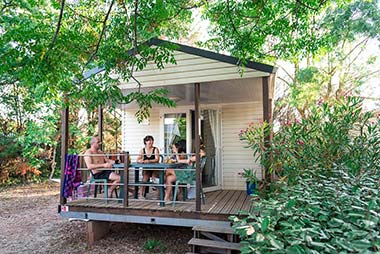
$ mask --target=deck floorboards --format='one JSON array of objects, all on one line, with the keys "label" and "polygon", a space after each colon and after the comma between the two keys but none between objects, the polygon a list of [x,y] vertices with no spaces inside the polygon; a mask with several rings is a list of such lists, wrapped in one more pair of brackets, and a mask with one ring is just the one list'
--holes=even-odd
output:
[{"label": "deck floorboards", "polygon": [[132,214],[145,215],[154,213],[157,216],[163,216],[170,217],[170,215],[176,215],[180,218],[192,217],[202,219],[202,217],[209,219],[214,215],[219,217],[214,218],[227,220],[228,216],[233,215],[238,215],[239,211],[244,210],[249,210],[252,204],[251,197],[246,195],[246,191],[234,190],[220,190],[206,193],[205,205],[202,204],[200,213],[195,211],[195,201],[191,200],[185,203],[178,201],[173,208],[172,204],[168,204],[164,207],[159,207],[159,201],[152,196],[148,196],[148,200],[143,200],[129,199],[129,206],[124,208],[122,202],[118,202],[117,200],[108,200],[108,204],[102,199],[86,199],[86,198],[70,201],[66,204],[73,210],[78,211],[92,212],[90,211],[98,212],[100,211],[110,213],[114,211],[118,213],[128,214],[133,211]]}]

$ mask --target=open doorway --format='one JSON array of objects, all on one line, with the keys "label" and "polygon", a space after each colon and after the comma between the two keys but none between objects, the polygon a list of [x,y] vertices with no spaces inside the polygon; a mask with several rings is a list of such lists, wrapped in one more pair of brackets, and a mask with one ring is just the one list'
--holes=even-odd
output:
[{"label": "open doorway", "polygon": [[[203,109],[201,112],[200,128],[202,143],[203,143],[207,158],[205,167],[202,172],[202,180],[203,188],[213,190],[218,188],[219,183],[218,178],[220,166],[219,160],[220,156],[220,128],[219,111],[214,109]],[[194,142],[195,138],[195,122],[194,111],[191,111],[191,119],[192,124],[191,128],[192,132],[192,152],[195,152]]]}]

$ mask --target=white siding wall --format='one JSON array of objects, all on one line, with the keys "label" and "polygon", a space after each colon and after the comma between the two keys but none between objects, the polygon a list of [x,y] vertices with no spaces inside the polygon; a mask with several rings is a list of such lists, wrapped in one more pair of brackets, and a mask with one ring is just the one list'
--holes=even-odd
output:
[{"label": "white siding wall", "polygon": [[[221,177],[223,189],[230,189],[245,190],[245,180],[241,178],[238,174],[244,168],[252,168],[256,170],[259,178],[261,178],[262,174],[260,166],[254,162],[254,158],[250,149],[244,148],[245,144],[239,140],[239,133],[241,129],[245,129],[252,122],[262,121],[262,102],[254,103],[227,105],[222,105],[221,124],[221,138],[222,152],[221,156],[222,168]],[[151,111],[151,116],[149,120],[149,124],[138,124],[134,116],[135,110],[124,110],[122,117],[122,147],[123,151],[128,151],[132,154],[137,154],[143,146],[143,138],[147,135],[152,135],[155,139],[155,146],[160,147],[160,118],[159,109]],[[137,157],[132,157],[133,161]]]},{"label": "white siding wall", "polygon": [[[160,128],[159,119],[159,110],[152,110],[151,115],[149,121],[141,124],[138,123],[134,115],[137,110],[127,110],[123,112],[122,119],[122,147],[123,151],[128,151],[132,154],[138,154],[140,150],[144,147],[143,138],[147,135],[152,135],[155,140],[155,146],[159,147],[159,138],[160,140],[159,133]],[[134,156],[132,156],[132,160],[136,160]]]},{"label": "white siding wall", "polygon": [[[134,115],[137,109],[132,110],[130,109],[128,110],[124,110],[122,114],[122,147],[123,151],[128,151],[131,155],[132,162],[136,161],[137,155],[144,146],[143,142],[143,138],[147,135],[152,135],[155,140],[155,146],[159,148],[159,121],[159,110],[152,110],[150,119],[140,124],[137,121]],[[134,177],[134,171],[130,171],[130,180],[133,181]],[[142,177],[141,172],[139,177]]]},{"label": "white siding wall", "polygon": [[223,180],[222,187],[224,189],[245,189],[245,180],[238,175],[238,172],[241,172],[243,168],[252,168],[256,170],[259,178],[262,177],[261,167],[256,163],[254,162],[254,158],[250,149],[244,148],[245,144],[240,140],[238,135],[241,129],[246,129],[250,122],[255,122],[262,121],[263,115],[262,102],[256,103],[229,105],[222,106],[222,165],[223,169],[222,176]]}]

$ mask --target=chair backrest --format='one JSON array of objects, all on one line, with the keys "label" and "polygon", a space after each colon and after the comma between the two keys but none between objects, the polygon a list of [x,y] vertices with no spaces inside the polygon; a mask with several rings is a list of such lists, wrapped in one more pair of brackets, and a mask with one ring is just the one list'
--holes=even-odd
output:
[{"label": "chair backrest", "polygon": [[[92,174],[91,170],[85,171],[87,170],[82,170],[81,173],[82,182],[86,182],[90,174],[91,176]],[[79,167],[84,169],[88,167],[87,166],[84,159],[83,152],[81,155],[80,153],[79,160]]]},{"label": "chair backrest", "polygon": [[200,163],[201,171],[202,173],[204,169],[206,164],[207,157],[205,156],[204,156],[200,158]]},{"label": "chair backrest", "polygon": [[[196,172],[194,171],[185,171],[177,170],[176,173],[177,180],[182,183],[194,183],[194,182],[196,179]],[[201,171],[202,173],[204,169],[206,164],[207,157],[206,156],[202,156],[200,161]],[[190,168],[194,169],[195,168],[194,165]]]}]

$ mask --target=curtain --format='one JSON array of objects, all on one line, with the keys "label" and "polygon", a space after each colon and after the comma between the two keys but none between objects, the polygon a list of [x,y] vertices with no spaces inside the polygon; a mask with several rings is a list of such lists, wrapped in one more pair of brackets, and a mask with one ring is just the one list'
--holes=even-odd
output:
[{"label": "curtain", "polygon": [[218,112],[217,110],[209,109],[207,111],[209,117],[210,125],[211,130],[215,145],[217,146],[217,142],[218,142],[216,138],[218,128],[217,123],[217,117]]},{"label": "curtain", "polygon": [[[165,124],[165,153],[168,154],[171,152],[171,145],[173,142],[176,136],[180,136],[179,126],[177,121],[175,121],[171,124]],[[176,119],[181,118],[182,114],[178,113],[179,114],[169,114],[170,118],[174,118]],[[166,119],[166,114],[165,117]]]}]

